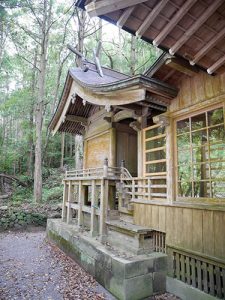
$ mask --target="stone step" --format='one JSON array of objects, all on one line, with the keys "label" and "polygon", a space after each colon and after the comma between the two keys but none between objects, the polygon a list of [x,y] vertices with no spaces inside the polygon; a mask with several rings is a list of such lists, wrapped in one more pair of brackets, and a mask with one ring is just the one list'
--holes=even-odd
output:
[{"label": "stone step", "polygon": [[137,254],[141,254],[152,253],[154,250],[153,240],[153,236],[152,232],[154,231],[153,229],[129,223],[130,222],[125,222],[121,220],[115,220],[106,222],[107,226],[107,242],[111,245],[119,248],[131,253]]}]

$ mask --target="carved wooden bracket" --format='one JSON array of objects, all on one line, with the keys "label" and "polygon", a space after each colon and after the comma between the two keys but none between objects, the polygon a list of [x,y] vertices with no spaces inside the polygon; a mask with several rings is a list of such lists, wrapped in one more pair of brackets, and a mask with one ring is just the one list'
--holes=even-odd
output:
[{"label": "carved wooden bracket", "polygon": [[160,124],[162,126],[169,126],[170,122],[170,118],[168,116],[162,115],[158,115],[154,117],[153,118],[153,122],[157,124]]},{"label": "carved wooden bracket", "polygon": [[140,131],[141,129],[141,123],[137,122],[139,121],[133,121],[135,122],[131,122],[129,125],[130,127],[136,131]]}]

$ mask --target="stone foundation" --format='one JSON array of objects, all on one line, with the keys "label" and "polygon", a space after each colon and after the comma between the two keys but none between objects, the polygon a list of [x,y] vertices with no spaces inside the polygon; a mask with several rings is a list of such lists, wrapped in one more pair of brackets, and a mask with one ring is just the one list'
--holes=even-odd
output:
[{"label": "stone foundation", "polygon": [[167,255],[160,253],[155,253],[139,255],[132,255],[126,256],[126,254],[120,253],[116,250],[103,245],[97,240],[91,237],[85,232],[81,233],[75,225],[69,225],[59,220],[53,219],[49,219],[47,223],[47,237],[76,261],[102,285],[116,297],[122,300],[136,300],[143,299],[157,293],[165,293],[166,287]]}]

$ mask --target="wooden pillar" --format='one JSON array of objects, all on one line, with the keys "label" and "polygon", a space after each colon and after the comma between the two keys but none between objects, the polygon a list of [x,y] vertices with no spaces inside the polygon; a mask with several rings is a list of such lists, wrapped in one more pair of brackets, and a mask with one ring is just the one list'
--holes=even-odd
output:
[{"label": "wooden pillar", "polygon": [[108,193],[109,183],[107,179],[102,179],[101,182],[101,187],[100,204],[100,221],[99,228],[100,240],[101,242],[105,242],[106,238],[106,219],[107,211],[106,213],[107,207],[107,201]]},{"label": "wooden pillar", "polygon": [[174,197],[175,196],[174,189],[175,184],[174,179],[174,152],[173,133],[173,123],[171,119],[169,119],[169,124],[166,128],[166,160],[167,176],[166,180],[167,188],[167,201],[172,202],[175,200]]},{"label": "wooden pillar", "polygon": [[138,161],[137,159],[138,165],[138,177],[142,177],[143,175],[143,131],[141,130],[140,129],[137,133],[137,153],[138,151],[137,155]]},{"label": "wooden pillar", "polygon": [[104,159],[103,172],[103,177],[107,178],[108,176],[108,158],[106,158]]},{"label": "wooden pillar", "polygon": [[68,188],[67,181],[64,180],[63,198],[62,209],[62,221],[65,222],[66,222],[67,216],[67,209],[66,204],[68,200]]},{"label": "wooden pillar", "polygon": [[67,224],[70,224],[72,220],[72,210],[71,205],[73,198],[73,193],[74,185],[73,187],[72,182],[70,179],[69,184],[68,195],[67,210]]},{"label": "wooden pillar", "polygon": [[109,166],[114,167],[116,167],[116,130],[115,128],[111,128],[110,131],[110,145],[109,162]]},{"label": "wooden pillar", "polygon": [[96,213],[96,209],[98,204],[95,196],[96,188],[96,184],[95,180],[92,180],[91,200],[91,220],[90,233],[92,237],[96,236],[98,232],[98,218],[95,213]]},{"label": "wooden pillar", "polygon": [[83,211],[82,211],[84,200],[84,187],[82,186],[82,182],[80,179],[79,183],[79,187],[78,202],[79,206],[78,211],[78,225],[80,228],[83,224]]}]

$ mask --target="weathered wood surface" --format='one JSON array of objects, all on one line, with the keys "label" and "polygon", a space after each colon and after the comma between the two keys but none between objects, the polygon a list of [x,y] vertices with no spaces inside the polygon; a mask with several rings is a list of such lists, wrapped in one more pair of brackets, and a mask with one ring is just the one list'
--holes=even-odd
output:
[{"label": "weathered wood surface", "polygon": [[212,100],[214,104],[224,101],[225,87],[225,74],[214,76],[210,76],[204,72],[200,72],[192,77],[187,77],[189,76],[184,77],[180,85],[180,90],[177,97],[172,101],[169,110],[171,113],[178,112],[182,113],[183,110],[193,106],[192,110],[200,109],[208,105],[212,105]]},{"label": "weathered wood surface", "polygon": [[216,258],[225,259],[225,236],[224,232],[225,224],[225,211],[221,211],[181,207],[174,207],[167,205],[153,205],[134,203],[134,222],[136,224],[152,228],[161,231],[166,232],[166,241],[167,245],[171,245],[200,253]]}]

